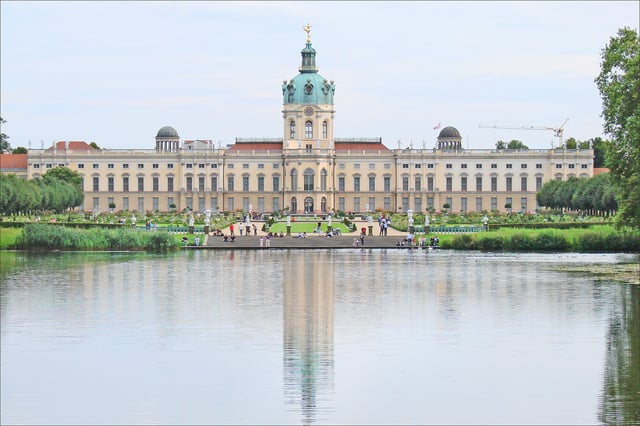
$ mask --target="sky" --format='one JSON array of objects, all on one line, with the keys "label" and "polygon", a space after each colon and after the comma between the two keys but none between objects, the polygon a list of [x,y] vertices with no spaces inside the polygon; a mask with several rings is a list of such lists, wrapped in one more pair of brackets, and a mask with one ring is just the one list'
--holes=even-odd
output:
[{"label": "sky", "polygon": [[281,81],[297,76],[306,37],[303,26],[309,23],[320,75],[335,82],[335,136],[339,138],[380,137],[388,148],[434,148],[439,131],[434,126],[458,128],[466,149],[492,149],[498,140],[520,140],[531,148],[546,149],[559,142],[551,129],[564,125],[564,139],[603,137],[601,98],[594,81],[600,70],[602,48],[625,26],[638,29],[640,2],[557,1],[545,2],[327,1],[113,2],[0,1],[0,111],[11,147],[42,148],[60,140],[83,140],[110,149],[154,149],[156,132],[163,126],[174,126],[182,139],[208,139],[223,147],[239,138],[283,138]]}]

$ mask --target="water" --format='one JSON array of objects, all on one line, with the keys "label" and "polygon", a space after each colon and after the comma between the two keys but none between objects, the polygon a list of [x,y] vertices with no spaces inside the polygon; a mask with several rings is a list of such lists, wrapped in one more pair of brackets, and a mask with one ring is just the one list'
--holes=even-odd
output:
[{"label": "water", "polygon": [[139,254],[77,253],[33,255],[6,252],[0,256],[1,358],[1,424],[570,424],[633,423],[640,420],[640,289],[636,286],[596,280],[594,276],[557,271],[559,266],[638,261],[637,255],[501,254],[416,250],[353,250],[192,251],[163,256]]}]

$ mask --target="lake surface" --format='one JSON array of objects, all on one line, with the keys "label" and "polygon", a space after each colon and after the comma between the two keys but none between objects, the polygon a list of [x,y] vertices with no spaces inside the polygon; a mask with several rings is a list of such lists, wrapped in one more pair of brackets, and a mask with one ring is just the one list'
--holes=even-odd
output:
[{"label": "lake surface", "polygon": [[640,287],[598,280],[593,275],[559,272],[558,267],[599,263],[639,262],[637,255],[585,254],[498,254],[454,251],[356,249],[344,250],[186,251],[168,255],[109,253],[0,254],[1,374],[1,424],[615,424],[640,422]]}]

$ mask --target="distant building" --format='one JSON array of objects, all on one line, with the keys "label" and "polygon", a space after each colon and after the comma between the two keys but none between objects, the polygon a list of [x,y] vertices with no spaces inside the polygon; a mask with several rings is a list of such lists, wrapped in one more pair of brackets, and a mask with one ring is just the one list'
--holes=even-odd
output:
[{"label": "distant building", "polygon": [[0,154],[0,174],[13,174],[21,178],[26,179],[28,175],[27,164],[27,154]]},{"label": "distant building", "polygon": [[282,212],[322,214],[337,211],[364,213],[378,210],[392,212],[439,210],[447,203],[453,212],[506,210],[508,204],[514,212],[536,210],[536,193],[546,181],[572,177],[590,177],[594,175],[592,150],[563,150],[559,149],[529,150],[464,149],[459,130],[450,126],[442,129],[433,147],[390,149],[379,137],[363,138],[334,137],[335,104],[335,83],[321,76],[316,65],[316,52],[308,35],[306,45],[301,52],[302,62],[297,75],[282,82],[282,135],[275,138],[238,138],[228,147],[215,147],[211,140],[180,140],[178,132],[171,126],[162,127],[155,136],[155,149],[135,149],[119,150],[95,149],[84,142],[58,142],[48,149],[29,149],[27,177],[39,177],[52,167],[65,166],[80,173],[84,181],[84,211],[98,212],[107,211],[113,202],[116,210],[161,211],[191,209],[198,211]]}]

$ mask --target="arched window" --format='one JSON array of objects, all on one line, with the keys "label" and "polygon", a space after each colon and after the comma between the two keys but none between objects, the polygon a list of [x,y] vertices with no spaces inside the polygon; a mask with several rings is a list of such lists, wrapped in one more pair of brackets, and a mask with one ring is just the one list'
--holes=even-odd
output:
[{"label": "arched window", "polygon": [[328,125],[327,121],[323,121],[322,126],[322,137],[323,139],[327,139],[328,137]]},{"label": "arched window", "polygon": [[311,121],[306,121],[305,124],[305,138],[308,139],[312,139],[313,137],[313,125]]},{"label": "arched window", "polygon": [[291,202],[291,212],[295,214],[296,212],[297,214],[297,201],[296,197],[292,197]]},{"label": "arched window", "polygon": [[290,139],[294,139],[295,137],[295,121],[291,120],[290,123]]},{"label": "arched window", "polygon": [[304,191],[313,191],[314,189],[314,173],[312,169],[308,168],[304,171]]},{"label": "arched window", "polygon": [[291,186],[290,190],[293,191],[297,191],[297,171],[296,169],[292,169],[290,175],[290,180]]},{"label": "arched window", "polygon": [[321,210],[322,212],[326,212],[327,211],[326,198],[327,197],[322,197],[321,200]]},{"label": "arched window", "polygon": [[326,169],[323,168],[321,171],[321,175],[320,188],[321,191],[326,191],[327,189],[327,173]]}]

